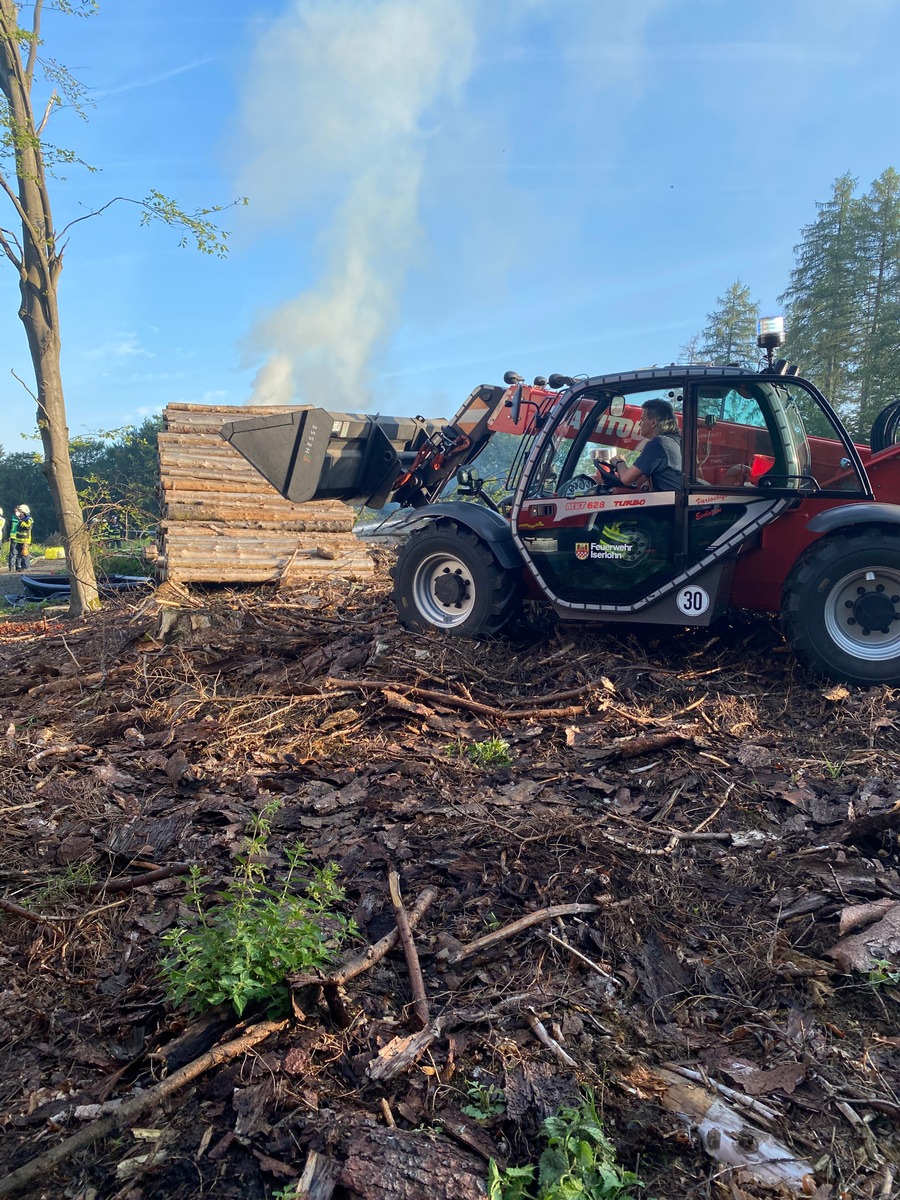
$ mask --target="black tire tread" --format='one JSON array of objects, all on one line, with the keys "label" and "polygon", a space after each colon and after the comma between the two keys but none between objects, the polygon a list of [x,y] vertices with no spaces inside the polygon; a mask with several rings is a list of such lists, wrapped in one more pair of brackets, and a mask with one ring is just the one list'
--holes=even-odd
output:
[{"label": "black tire tread", "polygon": [[409,629],[421,632],[423,628],[434,628],[418,617],[415,611],[407,611],[402,602],[403,596],[402,573],[406,560],[423,544],[440,537],[448,537],[458,539],[467,552],[480,561],[488,577],[488,588],[492,597],[489,611],[475,630],[448,629],[440,631],[446,635],[466,637],[492,636],[500,632],[517,615],[521,584],[519,572],[503,568],[497,561],[487,544],[470,530],[450,520],[439,520],[415,531],[401,549],[391,572],[394,585],[392,595],[400,623]]},{"label": "black tire tread", "polygon": [[820,590],[824,572],[848,556],[864,552],[876,555],[885,549],[896,556],[900,567],[900,535],[877,527],[857,527],[852,533],[841,533],[821,539],[808,548],[795,565],[785,582],[782,605],[782,627],[786,638],[799,660],[814,673],[863,686],[882,684],[900,684],[900,658],[879,663],[853,659],[824,636],[817,638],[811,622],[818,615],[815,609],[815,599]]}]

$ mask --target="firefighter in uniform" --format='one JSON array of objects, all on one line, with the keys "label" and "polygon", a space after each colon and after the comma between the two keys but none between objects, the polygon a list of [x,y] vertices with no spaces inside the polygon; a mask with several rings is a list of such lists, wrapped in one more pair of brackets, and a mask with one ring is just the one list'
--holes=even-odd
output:
[{"label": "firefighter in uniform", "polygon": [[9,572],[27,570],[29,566],[29,556],[32,539],[33,522],[28,504],[23,504],[16,507],[11,521],[9,552]]}]

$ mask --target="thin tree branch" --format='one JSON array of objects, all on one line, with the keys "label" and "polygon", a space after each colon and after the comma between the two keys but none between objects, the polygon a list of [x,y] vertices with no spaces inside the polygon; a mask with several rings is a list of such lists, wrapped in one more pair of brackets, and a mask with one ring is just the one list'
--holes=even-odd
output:
[{"label": "thin tree branch", "polygon": [[47,103],[44,114],[36,130],[38,137],[43,133],[53,109],[58,105],[58,93],[54,88]]},{"label": "thin tree branch", "polygon": [[422,1029],[427,1027],[430,1020],[428,1004],[421,968],[410,925],[410,921],[402,900],[398,873],[391,868],[388,875],[389,890],[400,940],[407,963],[411,986],[415,1015]]},{"label": "thin tree branch", "polygon": [[[49,284],[50,264],[47,252],[48,235],[42,237],[35,228],[26,209],[4,175],[0,172],[0,188],[7,196],[14,207],[30,239],[35,251],[47,273]],[[42,198],[42,212],[48,211],[44,202],[47,193],[38,185]]]},{"label": "thin tree branch", "polygon": [[16,374],[15,370],[11,369],[10,372],[17,381],[19,382],[32,398],[36,404],[40,405],[38,397],[20,377]]},{"label": "thin tree branch", "polygon": [[21,257],[14,252],[9,239],[18,246],[15,235],[5,230],[0,230],[0,247],[4,253],[20,274],[23,266]]},{"label": "thin tree branch", "polygon": [[35,0],[32,27],[32,35],[25,72],[25,76],[30,91],[33,80],[34,71],[37,58],[37,52],[40,39],[40,28],[43,4],[43,0]]},{"label": "thin tree branch", "polygon": [[62,239],[72,227],[76,224],[100,215],[115,203],[121,200],[136,204],[142,203],[126,197],[117,196],[113,198],[96,210],[92,211],[74,219],[62,228],[57,236],[57,240]]}]

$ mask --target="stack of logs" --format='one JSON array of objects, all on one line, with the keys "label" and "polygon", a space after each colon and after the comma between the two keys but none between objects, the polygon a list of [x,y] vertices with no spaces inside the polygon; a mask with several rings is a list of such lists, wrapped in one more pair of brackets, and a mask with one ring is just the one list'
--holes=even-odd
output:
[{"label": "stack of logs", "polygon": [[158,579],[179,582],[299,582],[331,575],[368,580],[373,574],[373,561],[352,531],[356,515],[351,507],[332,500],[294,504],[284,499],[219,433],[224,422],[280,410],[275,408],[170,404],[164,412],[164,430],[159,436],[161,516],[155,566]]}]

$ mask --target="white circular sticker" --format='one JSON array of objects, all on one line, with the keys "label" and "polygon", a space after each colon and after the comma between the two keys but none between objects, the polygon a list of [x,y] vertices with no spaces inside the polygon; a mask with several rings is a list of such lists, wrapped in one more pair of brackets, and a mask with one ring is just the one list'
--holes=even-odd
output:
[{"label": "white circular sticker", "polygon": [[688,616],[694,616],[701,615],[707,611],[710,605],[710,597],[706,590],[697,586],[689,586],[681,589],[677,595],[676,601],[679,611]]}]

